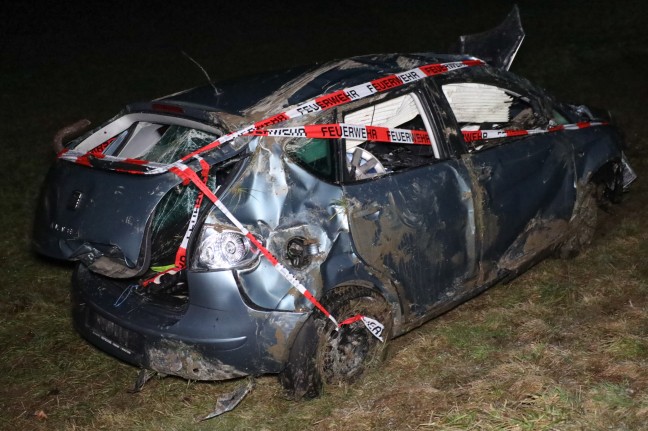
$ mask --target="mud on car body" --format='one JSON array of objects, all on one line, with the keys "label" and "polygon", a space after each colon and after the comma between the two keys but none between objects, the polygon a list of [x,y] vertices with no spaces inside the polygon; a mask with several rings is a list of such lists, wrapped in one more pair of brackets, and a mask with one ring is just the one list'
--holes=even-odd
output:
[{"label": "mud on car body", "polygon": [[[507,50],[487,50],[489,34],[462,38],[462,51],[484,56],[490,64],[445,71],[432,77],[381,88],[376,94],[328,106],[302,105],[305,101],[425,65],[476,60],[469,55],[397,54],[366,56],[220,83],[217,92],[210,86],[192,89],[147,103],[134,104],[102,126],[66,144],[65,149],[85,154],[74,163],[59,157],[47,177],[36,216],[34,248],[44,255],[79,262],[73,276],[73,318],[77,330],[94,345],[138,367],[195,380],[218,380],[276,372],[289,393],[299,398],[317,396],[323,383],[351,382],[382,354],[384,346],[359,320],[336,328],[218,208],[200,199],[199,189],[167,169],[152,175],[134,175],[125,167],[149,164],[169,165],[226,134],[296,106],[307,115],[285,121],[274,135],[240,136],[186,162],[242,225],[339,321],[361,314],[384,324],[383,339],[395,338],[502,280],[512,277],[552,253],[571,257],[591,240],[599,202],[616,199],[634,177],[621,151],[622,140],[615,128],[586,108],[559,103],[542,90],[506,71],[523,37],[521,28]],[[381,141],[348,128],[344,138],[335,138],[344,125],[385,128],[391,134]],[[322,124],[321,137],[293,133],[287,128]],[[423,145],[407,143],[408,132],[427,137]]]}]

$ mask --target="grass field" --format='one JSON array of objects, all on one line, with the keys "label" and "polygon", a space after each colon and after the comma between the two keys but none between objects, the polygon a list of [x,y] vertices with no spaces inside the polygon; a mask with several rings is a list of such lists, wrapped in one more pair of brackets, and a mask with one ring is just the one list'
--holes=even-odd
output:
[{"label": "grass field", "polygon": [[574,260],[547,260],[509,284],[496,286],[477,298],[393,342],[386,362],[352,387],[329,387],[318,400],[296,403],[284,399],[275,376],[261,377],[254,392],[233,412],[208,422],[193,424],[194,417],[208,413],[218,397],[242,382],[199,383],[173,378],[153,379],[140,394],[128,394],[138,371],[93,348],[73,331],[69,314],[69,282],[71,266],[39,258],[30,251],[30,231],[37,193],[53,155],[49,142],[58,128],[84,117],[99,122],[119,111],[128,102],[161,96],[183,88],[205,84],[202,74],[181,55],[183,49],[203,64],[214,79],[371,52],[443,51],[456,35],[484,30],[495,24],[509,11],[511,3],[456,2],[452,7],[362,3],[346,14],[343,7],[283,10],[270,4],[259,10],[234,5],[215,7],[217,11],[156,9],[124,4],[117,13],[87,6],[48,13],[19,4],[7,12],[0,67],[1,216],[0,357],[0,429],[271,430],[461,430],[465,429],[520,430],[648,430],[648,229],[645,220],[648,197],[648,125],[646,119],[648,38],[642,2],[521,2],[527,37],[512,70],[551,90],[559,99],[609,108],[628,139],[627,154],[640,177],[622,203],[603,214],[593,246]]}]

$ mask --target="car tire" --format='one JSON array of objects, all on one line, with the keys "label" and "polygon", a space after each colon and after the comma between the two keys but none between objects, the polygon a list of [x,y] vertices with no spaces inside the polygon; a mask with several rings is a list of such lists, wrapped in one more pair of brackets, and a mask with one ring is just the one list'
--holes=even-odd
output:
[{"label": "car tire", "polygon": [[598,221],[598,215],[600,195],[600,186],[589,183],[584,191],[575,215],[571,221],[567,238],[556,250],[557,257],[564,259],[570,259],[575,257],[592,242]]},{"label": "car tire", "polygon": [[292,346],[286,366],[279,376],[288,398],[297,400],[315,398],[321,394],[324,385],[349,384],[360,378],[366,369],[383,361],[386,352],[387,342],[391,334],[392,320],[389,304],[379,295],[370,290],[353,286],[347,286],[339,288],[322,303],[339,322],[359,314],[377,320],[385,326],[382,336],[384,343],[371,334],[361,320],[341,327],[337,332],[333,323],[318,311],[314,311],[301,328]]}]

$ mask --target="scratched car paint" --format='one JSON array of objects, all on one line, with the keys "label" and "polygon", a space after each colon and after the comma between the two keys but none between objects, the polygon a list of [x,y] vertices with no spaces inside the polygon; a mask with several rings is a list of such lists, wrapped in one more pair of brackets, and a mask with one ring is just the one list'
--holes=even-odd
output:
[{"label": "scratched car paint", "polygon": [[[81,335],[101,349],[140,368],[196,380],[221,380],[276,372],[289,395],[298,398],[318,396],[323,384],[354,381],[383,354],[386,343],[501,281],[514,277],[548,255],[573,256],[591,240],[598,203],[617,200],[634,176],[623,155],[621,137],[608,118],[585,107],[560,103],[537,87],[507,71],[524,36],[515,10],[494,33],[461,37],[459,55],[413,54],[370,55],[279,72],[192,89],[146,103],[134,104],[100,127],[66,143],[64,148],[86,152],[90,158],[109,155],[168,164],[225,134],[321,95],[428,64],[484,58],[489,65],[459,69],[414,82],[385,83],[375,95],[332,107],[303,107],[305,116],[285,122],[282,127],[323,124],[323,134],[339,135],[330,125],[340,123],[424,132],[426,145],[403,144],[408,133],[395,131],[388,142],[377,142],[362,134],[339,139],[298,136],[243,136],[202,155],[210,167],[206,184],[246,228],[339,320],[363,314],[383,324],[383,344],[359,321],[336,328],[207,200],[196,206],[198,189],[169,172],[146,177],[57,160],[47,176],[37,213],[34,238],[35,249],[48,256],[79,262],[72,279],[73,322]],[[483,131],[556,130],[562,125],[587,123],[599,126],[492,139]],[[188,236],[185,269],[156,277],[172,266],[184,236]],[[493,51],[492,44],[509,42],[508,46]],[[198,224],[188,229],[192,215]],[[507,30],[507,38],[493,37]]]}]

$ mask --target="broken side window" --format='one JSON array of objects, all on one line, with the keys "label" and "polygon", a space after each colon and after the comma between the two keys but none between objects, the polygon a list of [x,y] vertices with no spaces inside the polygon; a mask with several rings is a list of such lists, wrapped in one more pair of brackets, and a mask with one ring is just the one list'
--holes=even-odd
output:
[{"label": "broken side window", "polygon": [[[537,108],[539,104],[535,103],[529,98],[507,89],[485,84],[470,82],[463,83],[452,83],[443,85],[442,90],[452,110],[458,124],[462,132],[484,130],[528,130],[547,127],[548,122]],[[472,146],[471,150],[479,150],[490,146],[494,143],[485,143],[481,140],[476,148]],[[496,144],[500,144],[512,138],[496,139]]]},{"label": "broken side window", "polygon": [[569,124],[569,120],[557,109],[554,108],[552,111],[552,117],[550,120],[549,126],[551,127],[552,126]]},{"label": "broken side window", "polygon": [[[338,165],[336,162],[336,141],[331,139],[317,139],[302,137],[289,140],[286,144],[285,149],[286,154],[300,165],[315,175],[323,179],[335,183],[337,175],[336,168]],[[314,121],[312,124],[323,124],[332,122],[334,118],[333,113],[327,113]]]},{"label": "broken side window", "polygon": [[392,99],[375,102],[365,107],[344,114],[343,122],[347,124],[369,126],[375,126],[424,131],[430,136],[431,145],[421,145],[380,142],[373,142],[351,139],[344,139],[344,145],[346,156],[346,169],[350,180],[358,180],[370,178],[412,167],[428,164],[439,158],[438,147],[428,120],[425,114],[420,100],[416,94],[410,93]]}]

